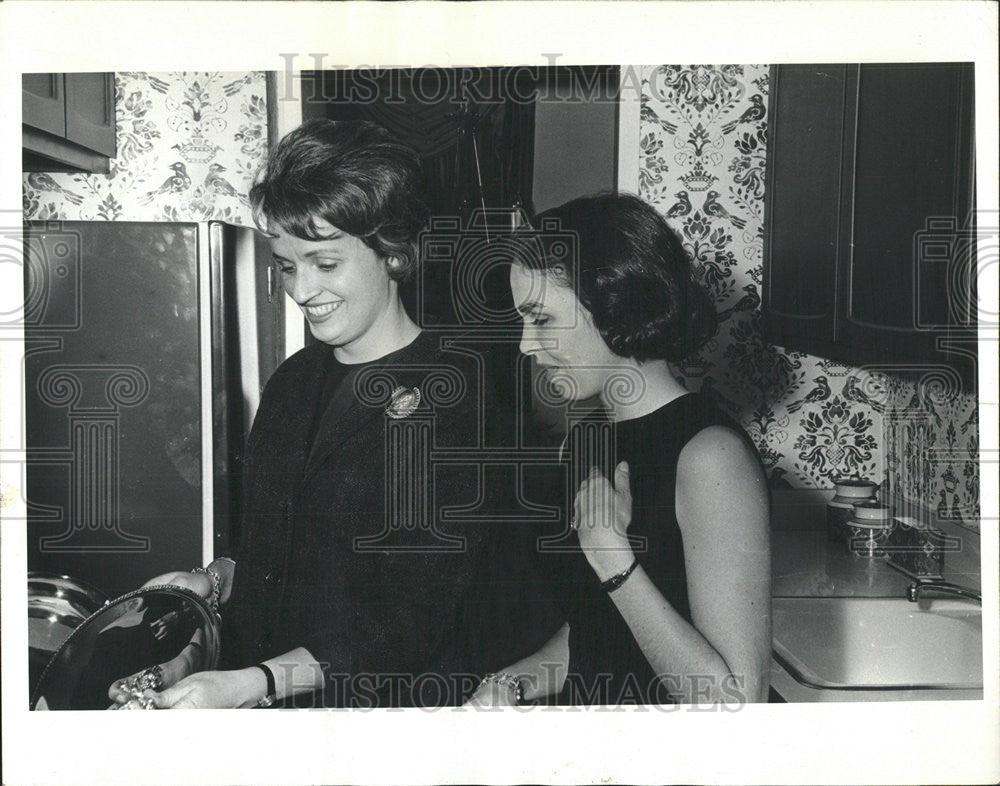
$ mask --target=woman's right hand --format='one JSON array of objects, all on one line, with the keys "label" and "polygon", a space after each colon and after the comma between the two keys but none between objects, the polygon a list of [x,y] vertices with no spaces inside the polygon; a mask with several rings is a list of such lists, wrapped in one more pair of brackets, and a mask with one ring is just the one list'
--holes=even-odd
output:
[{"label": "woman's right hand", "polygon": [[144,673],[156,669],[159,673],[158,685],[153,686],[152,690],[161,691],[174,685],[192,672],[191,662],[186,650],[171,660],[149,668],[115,681],[108,690],[108,696],[114,703],[113,709],[121,707],[136,697],[129,689],[129,683],[139,680]]}]

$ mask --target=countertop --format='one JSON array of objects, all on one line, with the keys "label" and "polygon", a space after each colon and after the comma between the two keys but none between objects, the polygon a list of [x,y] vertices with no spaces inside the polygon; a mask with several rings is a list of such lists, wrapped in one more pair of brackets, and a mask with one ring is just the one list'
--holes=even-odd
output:
[{"label": "countertop", "polygon": [[[772,597],[905,597],[907,588],[914,580],[887,564],[884,559],[872,559],[851,555],[844,543],[828,540],[825,529],[813,527],[806,529],[774,529],[771,538],[772,562]],[[941,526],[945,533],[955,537],[958,548],[945,554],[943,576],[945,580],[978,590],[981,586],[979,537],[977,533],[954,526]]]},{"label": "countertop", "polygon": [[884,560],[856,557],[849,553],[845,544],[828,540],[826,531],[805,530],[801,531],[777,531],[772,533],[772,597],[905,597],[907,587],[913,580],[887,565]]}]

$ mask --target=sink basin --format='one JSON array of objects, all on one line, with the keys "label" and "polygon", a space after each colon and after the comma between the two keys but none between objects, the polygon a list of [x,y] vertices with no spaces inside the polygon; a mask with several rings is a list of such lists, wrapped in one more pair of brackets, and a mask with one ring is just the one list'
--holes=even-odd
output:
[{"label": "sink basin", "polygon": [[896,598],[819,598],[789,597],[772,599],[774,660],[802,685],[829,690],[881,690],[974,689],[983,686],[981,607],[971,602],[953,599],[922,600],[919,604]]}]

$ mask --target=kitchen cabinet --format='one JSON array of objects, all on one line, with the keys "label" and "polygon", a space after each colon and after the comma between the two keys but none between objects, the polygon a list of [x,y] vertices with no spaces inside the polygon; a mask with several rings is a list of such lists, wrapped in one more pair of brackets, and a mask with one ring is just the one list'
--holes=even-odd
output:
[{"label": "kitchen cabinet", "polygon": [[920,364],[946,362],[967,370],[974,352],[975,300],[973,69],[971,64],[925,63],[921,64],[785,65],[772,67],[767,172],[763,299],[769,339],[781,346],[855,364]]},{"label": "kitchen cabinet", "polygon": [[22,75],[22,158],[24,171],[79,171],[108,173],[111,159],[116,154],[114,74],[110,73],[42,73]]}]

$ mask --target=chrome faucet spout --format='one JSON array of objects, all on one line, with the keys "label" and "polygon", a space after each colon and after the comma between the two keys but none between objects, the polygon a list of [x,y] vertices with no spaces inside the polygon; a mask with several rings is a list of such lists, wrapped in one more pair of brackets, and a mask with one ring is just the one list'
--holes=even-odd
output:
[{"label": "chrome faucet spout", "polygon": [[907,587],[907,599],[912,602],[917,602],[924,592],[929,591],[958,596],[974,600],[981,604],[982,602],[981,594],[972,589],[948,582],[932,580],[914,582]]}]

